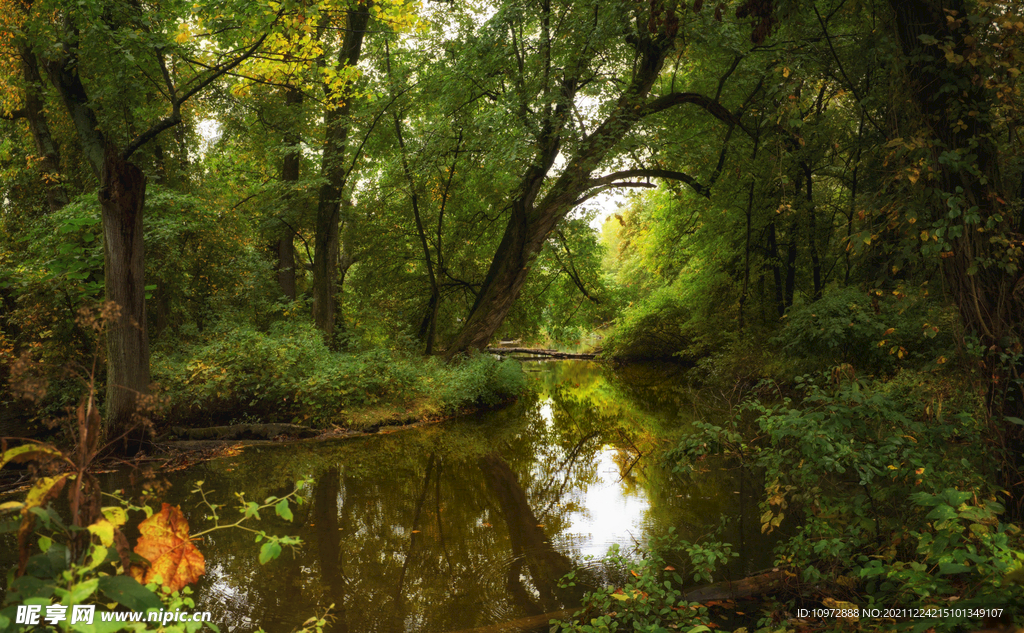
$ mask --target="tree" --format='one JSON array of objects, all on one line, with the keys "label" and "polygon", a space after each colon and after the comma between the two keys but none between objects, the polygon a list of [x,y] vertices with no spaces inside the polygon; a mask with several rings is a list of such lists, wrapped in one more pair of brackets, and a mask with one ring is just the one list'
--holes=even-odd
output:
[{"label": "tree", "polygon": [[[486,345],[512,307],[537,256],[548,237],[572,209],[599,190],[620,186],[638,186],[633,177],[675,178],[695,186],[694,179],[683,173],[641,167],[617,171],[600,177],[593,174],[625,149],[623,142],[641,121],[681,104],[695,105],[722,121],[736,123],[736,117],[714,99],[701,94],[662,90],[651,96],[668,56],[678,44],[682,6],[674,2],[653,2],[650,6],[614,7],[585,3],[558,3],[543,1],[505,4],[487,24],[474,52],[491,65],[499,55],[511,63],[486,71],[483,79],[465,78],[470,85],[481,84],[477,91],[514,115],[515,130],[523,135],[516,143],[523,154],[522,170],[506,199],[508,222],[464,326],[448,347],[448,356]],[[584,97],[600,100],[600,106],[587,109]],[[597,112],[584,118],[581,111]],[[511,57],[502,49],[511,49]]]},{"label": "tree", "polygon": [[[208,49],[194,42],[189,45],[188,29],[195,23],[224,21],[224,17],[181,13],[182,7],[169,4],[163,14],[129,3],[82,3],[72,6],[59,2],[33,5],[25,25],[26,49],[38,58],[75,129],[80,147],[98,182],[97,194],[102,212],[106,300],[116,305],[117,317],[107,329],[106,436],[125,453],[135,453],[146,434],[138,420],[142,396],[148,393],[150,379],[144,272],[143,216],[147,179],[144,170],[131,159],[165,131],[181,123],[185,104],[258,50],[278,16],[248,18],[241,6],[231,26],[245,33],[236,41],[208,39]],[[128,121],[118,121],[117,111],[128,113]],[[185,29],[175,34],[169,24]],[[161,104],[156,108],[148,100]]]},{"label": "tree", "polygon": [[[316,325],[329,339],[333,337],[337,312],[337,288],[339,276],[339,259],[342,250],[340,228],[344,204],[343,197],[350,170],[346,155],[350,129],[349,115],[352,110],[353,97],[351,93],[355,78],[351,77],[339,87],[325,85],[325,99],[329,106],[325,114],[325,137],[321,165],[322,182],[316,216],[313,270],[314,320]],[[364,38],[370,17],[371,0],[358,3],[346,12],[345,35],[338,54],[336,65],[339,69],[353,71],[361,56]]]}]

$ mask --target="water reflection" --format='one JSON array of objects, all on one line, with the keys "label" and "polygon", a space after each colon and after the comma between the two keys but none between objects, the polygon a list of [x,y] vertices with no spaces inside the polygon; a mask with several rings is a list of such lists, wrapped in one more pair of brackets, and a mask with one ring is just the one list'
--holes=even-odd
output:
[{"label": "water reflection", "polygon": [[335,632],[454,631],[539,614],[578,604],[579,594],[558,587],[558,578],[576,567],[586,585],[614,581],[615,570],[605,569],[598,560],[613,543],[627,549],[673,527],[685,538],[695,541],[718,525],[722,516],[736,517],[724,536],[745,554],[734,573],[749,572],[767,565],[752,502],[743,496],[740,471],[712,469],[696,483],[682,483],[658,463],[668,433],[685,425],[686,393],[659,371],[648,384],[590,362],[545,363],[535,375],[539,392],[502,411],[471,417],[438,427],[335,443],[259,447],[173,475],[169,501],[180,503],[194,526],[204,525],[203,510],[187,492],[201,478],[213,501],[231,506],[234,491],[254,500],[285,494],[298,479],[313,479],[292,524],[265,516],[260,528],[302,537],[306,546],[260,567],[252,534],[238,530],[216,531],[201,544],[209,570],[198,586],[197,608],[214,612],[213,622],[230,631],[287,631],[333,603]]}]

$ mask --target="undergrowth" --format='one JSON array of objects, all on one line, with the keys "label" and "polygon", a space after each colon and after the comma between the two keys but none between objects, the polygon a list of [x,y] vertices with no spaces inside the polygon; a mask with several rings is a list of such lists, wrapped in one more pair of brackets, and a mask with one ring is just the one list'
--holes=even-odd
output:
[{"label": "undergrowth", "polygon": [[321,334],[310,325],[290,324],[272,325],[268,332],[237,326],[212,334],[204,342],[167,354],[154,353],[153,376],[171,405],[169,419],[187,420],[196,416],[258,414],[319,426],[344,422],[354,410],[383,405],[405,404],[424,399],[432,410],[449,413],[468,406],[490,406],[523,392],[526,381],[517,363],[500,362],[488,355],[476,354],[449,365],[438,358],[424,358],[404,351],[375,348],[360,352],[332,351],[324,344]]}]

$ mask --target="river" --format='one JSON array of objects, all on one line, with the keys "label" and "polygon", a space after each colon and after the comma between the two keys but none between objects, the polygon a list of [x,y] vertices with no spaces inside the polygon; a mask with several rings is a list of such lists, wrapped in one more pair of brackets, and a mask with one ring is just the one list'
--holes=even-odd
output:
[{"label": "river", "polygon": [[[740,470],[713,463],[696,481],[677,477],[663,464],[662,453],[700,412],[678,370],[669,366],[635,367],[619,371],[595,362],[561,361],[525,365],[536,392],[503,410],[461,417],[443,424],[340,441],[258,446],[169,475],[168,501],[180,503],[195,531],[208,523],[192,489],[200,479],[211,501],[232,507],[234,492],[254,501],[288,493],[299,479],[309,480],[291,524],[266,512],[258,527],[276,533],[300,536],[305,545],[261,566],[252,533],[232,529],[211,533],[199,546],[207,560],[207,572],[195,588],[197,609],[210,611],[222,630],[245,632],[261,627],[270,632],[291,630],[332,604],[333,631],[357,633],[406,631],[451,632],[577,606],[583,589],[621,582],[625,571],[602,561],[612,545],[625,553],[640,552],[650,539],[674,529],[679,536],[692,541],[713,536],[731,543],[740,556],[724,573],[735,578],[771,565],[757,516],[756,484]],[[579,586],[561,589],[557,580],[575,568]]]}]

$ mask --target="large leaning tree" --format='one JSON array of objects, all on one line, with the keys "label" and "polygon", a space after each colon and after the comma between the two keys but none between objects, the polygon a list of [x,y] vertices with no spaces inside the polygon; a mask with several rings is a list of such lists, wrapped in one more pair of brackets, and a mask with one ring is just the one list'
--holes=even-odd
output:
[{"label": "large leaning tree", "polygon": [[583,201],[612,187],[648,186],[650,178],[676,179],[698,189],[702,186],[690,175],[629,159],[631,143],[645,142],[636,135],[641,123],[673,108],[696,107],[728,126],[738,124],[738,117],[712,95],[675,91],[669,70],[685,63],[685,41],[689,31],[704,28],[721,18],[721,10],[688,6],[675,0],[656,0],[641,3],[582,1],[526,0],[506,3],[475,33],[451,81],[458,82],[467,103],[474,104],[477,118],[488,119],[495,134],[509,136],[494,143],[515,167],[515,183],[505,195],[506,226],[464,325],[447,347],[448,357],[487,344],[513,306],[542,247],[566,216]]}]

